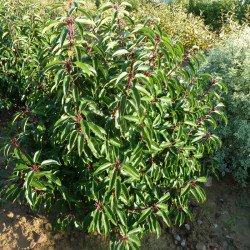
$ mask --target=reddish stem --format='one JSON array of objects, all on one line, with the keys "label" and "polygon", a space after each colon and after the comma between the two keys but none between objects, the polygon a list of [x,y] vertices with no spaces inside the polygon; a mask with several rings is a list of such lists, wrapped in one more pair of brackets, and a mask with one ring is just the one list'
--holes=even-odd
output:
[{"label": "reddish stem", "polygon": [[134,76],[134,57],[135,53],[133,52],[131,55],[132,59],[131,57],[131,68],[130,73],[129,80],[127,88],[127,90],[129,90]]}]

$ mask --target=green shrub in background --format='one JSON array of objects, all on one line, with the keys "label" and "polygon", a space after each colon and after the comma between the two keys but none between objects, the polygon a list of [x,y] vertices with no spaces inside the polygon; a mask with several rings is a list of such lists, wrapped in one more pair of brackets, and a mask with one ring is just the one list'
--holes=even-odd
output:
[{"label": "green shrub in background", "polygon": [[[146,18],[150,17],[154,19],[153,23],[156,23],[160,25],[165,33],[169,35],[173,39],[179,38],[183,45],[186,52],[195,45],[204,51],[213,48],[219,44],[223,45],[230,34],[235,33],[240,33],[248,24],[248,16],[246,11],[246,20],[241,24],[238,22],[234,11],[230,12],[224,14],[221,24],[220,29],[216,31],[211,31],[211,27],[204,24],[204,20],[202,16],[197,16],[191,13],[187,14],[187,4],[183,1],[175,1],[171,4],[148,1],[128,0],[133,7],[127,7],[127,10],[132,12],[131,16],[139,20],[143,20]],[[244,6],[247,8],[248,5]]]},{"label": "green shrub in background", "polygon": [[144,20],[150,17],[154,19],[154,23],[159,24],[164,32],[173,39],[179,39],[182,43],[186,51],[187,51],[195,45],[199,47],[199,49],[204,50],[211,48],[215,45],[217,37],[215,33],[209,31],[209,27],[205,25],[203,20],[199,17],[192,14],[187,14],[185,8],[178,4],[172,6],[168,4],[146,1],[142,1],[134,0],[136,1],[131,1],[133,6],[131,16],[139,20]]},{"label": "green shrub in background", "polygon": [[217,30],[218,31],[222,28],[223,24],[226,20],[225,14],[230,13],[234,14],[236,20],[240,22],[240,23],[244,23],[248,17],[249,13],[250,1],[248,0],[215,0],[217,1],[209,0],[184,0],[183,3],[189,13],[192,13],[198,16],[203,16],[205,24],[211,26],[213,30]]},{"label": "green shrub in background", "polygon": [[218,160],[220,169],[223,174],[232,173],[236,180],[244,186],[247,184],[247,177],[249,176],[250,162],[250,123],[250,68],[250,28],[246,28],[240,36],[231,36],[225,47],[220,46],[217,48],[210,51],[207,60],[207,64],[202,66],[202,71],[212,73],[228,87],[228,95],[223,95],[222,100],[226,105],[226,112],[228,119],[228,125],[226,128],[220,125],[217,133],[223,141],[223,146],[221,150],[217,152],[216,159]]},{"label": "green shrub in background", "polygon": [[[38,211],[41,209],[57,215],[54,226],[61,230],[69,226],[90,232],[96,232],[110,236],[112,249],[139,249],[141,238],[148,232],[156,232],[159,238],[161,232],[160,221],[164,221],[169,227],[171,223],[182,225],[187,215],[192,220],[192,214],[188,208],[190,199],[205,200],[205,194],[199,183],[207,180],[203,176],[204,159],[210,166],[210,160],[205,157],[211,154],[221,142],[219,138],[208,130],[210,124],[214,124],[214,117],[219,116],[226,119],[221,110],[223,104],[216,100],[217,94],[223,85],[208,74],[198,74],[200,58],[204,59],[203,55],[192,51],[185,55],[182,46],[177,42],[173,43],[162,31],[158,25],[152,25],[149,18],[144,24],[136,25],[124,9],[129,3],[116,4],[110,3],[103,4],[93,15],[83,8],[80,1],[66,6],[59,4],[55,6],[67,10],[66,13],[57,12],[57,19],[48,20],[45,28],[42,22],[34,36],[43,36],[46,42],[41,41],[42,47],[38,46],[33,51],[34,61],[30,61],[32,73],[26,72],[26,92],[25,107],[19,109],[13,119],[13,127],[17,128],[15,135],[0,147],[4,152],[6,159],[6,166],[11,175],[1,170],[0,185],[0,197],[14,201],[18,199],[30,205],[31,209]],[[14,22],[16,38],[20,35],[22,22]],[[25,16],[30,11],[23,8],[15,1],[18,11]],[[23,61],[25,54],[14,56],[14,62],[18,64]],[[24,40],[25,47],[32,45],[33,40]],[[5,8],[10,6],[13,1],[5,2]],[[188,69],[182,67],[184,62],[188,64]],[[9,167],[12,161],[15,168]],[[6,16],[11,13],[5,10]],[[13,40],[11,47],[17,41]],[[205,92],[201,86],[206,86]],[[23,73],[16,71],[16,75]]]},{"label": "green shrub in background", "polygon": [[[45,12],[44,8],[39,8],[32,4],[25,4],[21,2],[18,9],[12,1],[12,4],[8,4],[0,9],[0,109],[9,109],[24,104],[25,96],[27,93],[28,77],[35,77],[34,74],[35,70],[38,66],[37,62],[36,51],[40,50],[43,47],[48,45],[47,39],[40,34],[46,18],[50,18],[50,14]],[[43,19],[35,14],[40,10]],[[22,11],[27,15],[22,15],[21,11]]]},{"label": "green shrub in background", "polygon": [[225,18],[222,25],[222,26],[218,35],[218,39],[217,42],[221,45],[226,45],[226,41],[230,38],[228,37],[234,34],[235,35],[239,35],[244,32],[244,31],[249,25],[247,19],[241,25],[235,18],[235,17],[234,13],[228,13],[224,16]]}]

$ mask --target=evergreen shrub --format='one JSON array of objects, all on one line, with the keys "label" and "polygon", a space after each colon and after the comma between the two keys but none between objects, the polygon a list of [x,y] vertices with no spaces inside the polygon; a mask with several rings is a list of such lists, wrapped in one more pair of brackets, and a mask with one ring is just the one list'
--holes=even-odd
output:
[{"label": "evergreen shrub", "polygon": [[0,109],[8,109],[20,106],[24,104],[24,100],[27,93],[26,88],[28,83],[27,78],[31,76],[38,66],[37,62],[36,53],[43,47],[48,45],[46,38],[41,35],[42,28],[46,18],[51,18],[48,12],[45,16],[43,8],[41,11],[41,16],[35,15],[40,9],[33,4],[25,4],[21,2],[18,2],[19,6],[17,7],[13,1],[2,4],[3,6],[0,10]]},{"label": "evergreen shrub", "polygon": [[[33,51],[34,60],[28,61],[32,72],[25,72],[25,106],[21,107],[15,115],[12,123],[17,132],[0,147],[4,152],[6,168],[1,171],[0,198],[13,201],[18,199],[27,204],[35,211],[44,211],[57,215],[52,227],[65,231],[68,226],[89,232],[96,232],[110,236],[112,249],[139,249],[141,238],[148,232],[156,232],[159,238],[161,231],[160,220],[170,226],[171,222],[182,226],[187,215],[192,221],[192,214],[189,209],[189,199],[205,200],[205,192],[199,184],[206,181],[204,169],[214,170],[214,165],[210,160],[211,156],[221,142],[218,136],[208,130],[210,124],[216,125],[214,116],[226,119],[221,109],[224,105],[217,100],[219,90],[225,86],[208,74],[197,74],[201,59],[205,59],[203,55],[192,50],[185,54],[182,45],[169,39],[157,24],[152,25],[150,18],[142,24],[136,25],[125,9],[128,3],[105,3],[93,15],[82,7],[82,1],[77,1],[68,6],[56,4],[53,11],[67,9],[66,13],[60,11],[44,25],[41,21],[40,27],[34,35],[38,44]],[[11,54],[10,58],[17,64],[24,61],[25,53],[19,55]],[[14,35],[17,37],[23,23],[14,22]],[[20,15],[24,15],[24,7],[15,2],[17,8],[10,11],[19,11]],[[25,39],[22,45],[28,48],[34,44],[34,40]],[[8,1],[5,5],[6,18],[8,13],[7,9],[14,1]],[[21,42],[14,39],[9,46]],[[181,67],[185,62],[189,69]],[[15,71],[16,76],[24,73]],[[26,13],[30,15],[30,9],[26,9]]]},{"label": "evergreen shrub", "polygon": [[217,133],[223,141],[223,146],[216,154],[216,159],[218,160],[220,169],[223,175],[227,173],[232,173],[236,180],[244,186],[246,186],[249,174],[250,160],[250,123],[250,93],[249,89],[250,77],[250,28],[246,28],[240,35],[232,35],[225,46],[220,46],[217,48],[210,51],[207,58],[207,63],[202,66],[201,72],[207,72],[212,73],[217,79],[222,81],[228,87],[228,95],[222,95],[222,100],[226,106],[226,114],[228,118],[228,125],[226,128],[220,123]]}]

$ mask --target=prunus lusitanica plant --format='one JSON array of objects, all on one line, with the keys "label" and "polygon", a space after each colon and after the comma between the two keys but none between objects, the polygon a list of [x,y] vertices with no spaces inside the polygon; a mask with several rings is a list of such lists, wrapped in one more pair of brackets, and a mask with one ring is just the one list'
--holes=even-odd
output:
[{"label": "prunus lusitanica plant", "polygon": [[[221,110],[223,104],[219,102],[219,91],[224,85],[214,79],[208,74],[198,74],[200,59],[205,60],[203,55],[193,50],[185,55],[182,45],[169,39],[150,18],[140,25],[135,25],[125,9],[128,3],[106,3],[99,8],[95,14],[91,14],[82,7],[82,1],[70,3],[70,7],[58,4],[48,10],[53,11],[57,10],[56,15],[41,28],[40,33],[45,40],[41,49],[31,52],[35,59],[29,63],[34,64],[32,73],[26,75],[25,90],[25,106],[14,115],[13,124],[17,132],[12,138],[1,146],[6,156],[6,165],[11,174],[2,178],[1,197],[14,201],[18,199],[29,204],[34,211],[42,210],[56,215],[54,226],[61,231],[70,226],[89,232],[96,232],[110,236],[112,249],[139,249],[141,238],[148,232],[156,232],[159,238],[161,231],[160,220],[169,226],[173,223],[179,225],[183,224],[187,215],[192,221],[192,214],[188,208],[190,199],[205,200],[205,193],[199,184],[206,181],[206,172],[213,172],[215,167],[211,159],[213,153],[221,142],[219,138],[208,130],[211,124],[216,128],[215,115],[227,120]],[[6,189],[6,182],[11,184]],[[65,9],[69,10],[63,17]],[[16,27],[14,32],[21,30]]]}]

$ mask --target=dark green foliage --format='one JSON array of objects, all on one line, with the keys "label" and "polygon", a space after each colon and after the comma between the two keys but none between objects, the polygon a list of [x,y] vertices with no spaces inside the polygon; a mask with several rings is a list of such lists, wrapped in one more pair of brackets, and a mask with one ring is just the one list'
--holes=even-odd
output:
[{"label": "dark green foliage", "polygon": [[[38,51],[47,44],[46,38],[44,38],[41,34],[42,23],[46,22],[34,14],[40,9],[33,5],[24,5],[20,3],[20,7],[16,8],[12,0],[12,4],[4,6],[5,8],[0,9],[0,84],[0,109],[8,108],[23,105],[27,89],[26,88],[29,83],[26,78],[33,76],[33,73],[37,67],[36,59],[36,51]],[[30,11],[30,15],[20,15],[20,10],[24,13]]]},{"label": "dark green foliage", "polygon": [[208,0],[188,0],[184,5],[186,6],[187,10],[189,13],[193,13],[198,16],[202,15],[204,19],[205,24],[211,26],[213,30],[220,30],[222,26],[224,21],[226,21],[226,17],[225,14],[229,13],[234,14],[235,19],[239,21],[241,23],[245,22],[246,17],[248,17],[249,13],[250,0],[218,0],[214,1]]},{"label": "dark green foliage", "polygon": [[[214,171],[214,164],[208,160],[221,142],[217,136],[208,131],[210,124],[216,125],[213,117],[217,116],[227,120],[221,111],[222,104],[217,101],[218,91],[224,85],[214,79],[208,74],[198,74],[200,59],[204,59],[203,55],[192,50],[185,56],[183,46],[177,42],[173,43],[162,31],[158,25],[150,25],[150,18],[144,24],[136,25],[125,10],[127,3],[115,4],[105,2],[94,15],[83,9],[80,2],[74,2],[69,9],[62,4],[55,5],[57,19],[49,20],[45,26],[41,23],[37,32],[37,47],[27,52],[34,60],[29,63],[32,73],[25,72],[25,106],[16,113],[13,120],[13,126],[19,131],[1,147],[5,154],[7,167],[12,161],[15,167],[11,170],[11,175],[2,178],[1,196],[12,201],[18,199],[29,204],[32,209],[38,211],[42,208],[46,211],[57,215],[54,226],[61,230],[69,226],[90,232],[96,231],[101,234],[110,235],[112,249],[139,249],[141,238],[148,232],[156,232],[159,238],[161,232],[159,220],[163,220],[169,227],[172,223],[183,225],[186,215],[192,220],[192,215],[188,207],[190,198],[205,201],[205,192],[198,184],[205,181],[203,168]],[[19,37],[21,23],[15,22],[15,36]],[[29,49],[35,41],[26,39],[25,46]],[[23,61],[24,53],[15,58],[17,64]],[[182,68],[184,62],[188,64],[188,69]],[[14,38],[9,46],[18,42]],[[17,10],[22,11],[22,6],[18,6]],[[6,183],[11,183],[6,190]],[[23,73],[15,71],[18,76]]]}]

